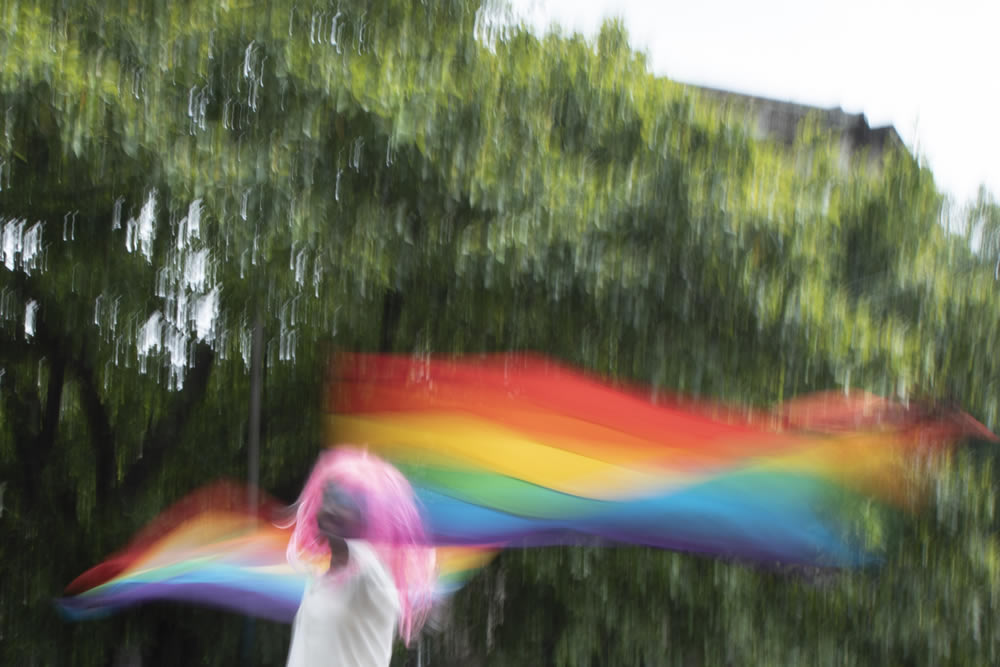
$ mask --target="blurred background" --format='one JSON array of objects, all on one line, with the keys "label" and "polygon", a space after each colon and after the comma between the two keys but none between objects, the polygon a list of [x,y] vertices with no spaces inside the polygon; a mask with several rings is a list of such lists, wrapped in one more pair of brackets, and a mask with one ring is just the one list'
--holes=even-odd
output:
[{"label": "blurred background", "polygon": [[[66,623],[51,602],[76,575],[109,555],[169,503],[221,476],[252,480],[290,502],[325,442],[323,388],[330,354],[339,349],[439,356],[530,349],[596,373],[664,390],[758,407],[820,389],[863,389],[906,401],[918,397],[956,402],[994,430],[1000,408],[997,275],[1000,270],[999,134],[991,129],[998,96],[986,47],[998,10],[974,5],[823,3],[575,3],[373,0],[368,2],[0,1],[0,663],[26,665],[284,665],[290,629],[209,610],[163,603],[86,624]],[[695,556],[635,549],[558,549],[505,553],[460,592],[419,646],[398,652],[398,665],[990,664],[998,661],[1000,571],[994,451],[972,444],[934,470],[930,506],[916,515],[862,517],[870,534],[888,534],[881,568],[832,576],[772,571]]]}]

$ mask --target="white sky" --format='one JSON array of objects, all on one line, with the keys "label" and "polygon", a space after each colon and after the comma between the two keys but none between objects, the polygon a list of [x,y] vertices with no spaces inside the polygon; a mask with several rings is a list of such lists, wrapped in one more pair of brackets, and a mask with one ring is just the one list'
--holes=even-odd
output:
[{"label": "white sky", "polygon": [[677,80],[823,107],[842,106],[847,112],[864,112],[873,126],[893,124],[909,147],[927,158],[940,187],[961,202],[973,197],[981,183],[1000,196],[1000,0],[838,0],[511,0],[516,12],[538,28],[556,21],[571,30],[594,36],[605,17],[621,16],[635,48],[647,52],[653,72]]}]

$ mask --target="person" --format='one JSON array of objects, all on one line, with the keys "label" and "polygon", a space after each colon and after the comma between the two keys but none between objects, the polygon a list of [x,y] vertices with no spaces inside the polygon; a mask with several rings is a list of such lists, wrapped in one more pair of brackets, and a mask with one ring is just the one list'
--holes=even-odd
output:
[{"label": "person", "polygon": [[411,486],[394,467],[371,454],[351,448],[340,448],[321,455],[296,504],[295,525],[286,556],[293,566],[307,569],[311,574],[294,621],[287,666],[346,665],[361,667],[386,667],[390,663],[396,631],[407,642],[418,633],[431,608],[435,578],[434,550],[428,545]]}]

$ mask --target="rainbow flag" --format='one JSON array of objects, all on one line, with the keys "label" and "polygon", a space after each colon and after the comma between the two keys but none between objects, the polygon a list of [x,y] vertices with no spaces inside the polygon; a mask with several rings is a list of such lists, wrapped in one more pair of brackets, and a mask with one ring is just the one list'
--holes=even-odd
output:
[{"label": "rainbow flag", "polygon": [[[848,567],[869,562],[871,555],[849,530],[856,501],[910,505],[916,496],[905,482],[908,460],[966,437],[996,439],[988,430],[963,412],[897,402],[862,393],[815,394],[764,413],[670,396],[653,400],[646,389],[607,382],[537,356],[519,354],[467,359],[435,359],[354,354],[339,356],[332,365],[328,395],[330,444],[365,446],[396,465],[415,487],[438,558],[440,596],[457,590],[501,549],[567,545],[639,545],[757,561]],[[274,526],[284,507],[266,497],[251,511],[244,486],[222,483],[197,492],[166,511],[120,553],[73,581],[60,605],[73,618],[87,618],[148,600],[171,599],[210,605],[281,621],[293,619],[306,579],[284,562],[289,531]]]},{"label": "rainbow flag", "polygon": [[[292,622],[305,588],[308,575],[289,566],[285,553],[291,530],[278,527],[274,521],[286,518],[287,507],[262,493],[257,508],[251,511],[247,486],[224,480],[194,492],[162,513],[120,552],[81,575],[68,586],[58,606],[69,619],[80,620],[101,617],[120,609],[145,602],[169,600],[211,606],[281,622]],[[443,596],[456,590],[494,554],[493,549],[437,548],[439,571],[439,595]]]},{"label": "rainbow flag", "polygon": [[792,402],[766,414],[668,396],[652,401],[648,390],[611,384],[537,356],[509,355],[459,360],[345,354],[332,365],[329,402],[331,441],[366,446],[395,464],[409,477],[426,509],[430,531],[436,544],[523,547],[574,544],[634,544],[754,560],[837,566],[855,565],[868,559],[861,545],[852,544],[839,517],[850,499],[873,499],[906,503],[905,464],[913,454],[969,436],[994,438],[982,425],[960,412],[937,412],[864,394],[828,393]]}]

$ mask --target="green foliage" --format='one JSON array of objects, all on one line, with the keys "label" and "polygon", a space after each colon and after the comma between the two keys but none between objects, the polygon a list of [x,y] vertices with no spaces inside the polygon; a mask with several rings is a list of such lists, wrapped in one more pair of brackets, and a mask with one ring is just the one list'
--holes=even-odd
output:
[{"label": "green foliage", "polygon": [[[462,0],[420,3],[385,0],[346,3],[40,2],[0,0],[0,363],[0,556],[5,564],[0,596],[0,661],[32,664],[108,664],[122,647],[137,646],[151,663],[231,664],[246,650],[265,664],[281,664],[288,630],[259,623],[246,649],[243,621],[220,613],[156,606],[84,626],[61,622],[50,603],[65,583],[116,548],[169,502],[212,478],[246,475],[251,327],[259,315],[266,344],[261,484],[291,500],[323,440],[322,383],[327,354],[336,347],[424,354],[535,349],[603,374],[670,390],[760,405],[819,388],[860,387],[887,394],[954,398],[992,426],[998,417],[995,286],[997,204],[985,192],[969,211],[965,236],[946,232],[942,201],[929,171],[906,154],[890,154],[881,166],[846,164],[832,137],[811,123],[791,151],[751,139],[736,116],[672,82],[651,76],[620,25],[609,22],[594,41],[556,34],[539,37],[497,19],[503,7]],[[991,453],[955,457],[930,475],[936,495],[925,512],[902,518],[862,515],[862,531],[887,545],[882,566],[854,574],[772,571],[647,550],[563,550],[506,554],[456,599],[447,633],[426,639],[431,664],[986,664],[996,661],[997,542]]]}]

